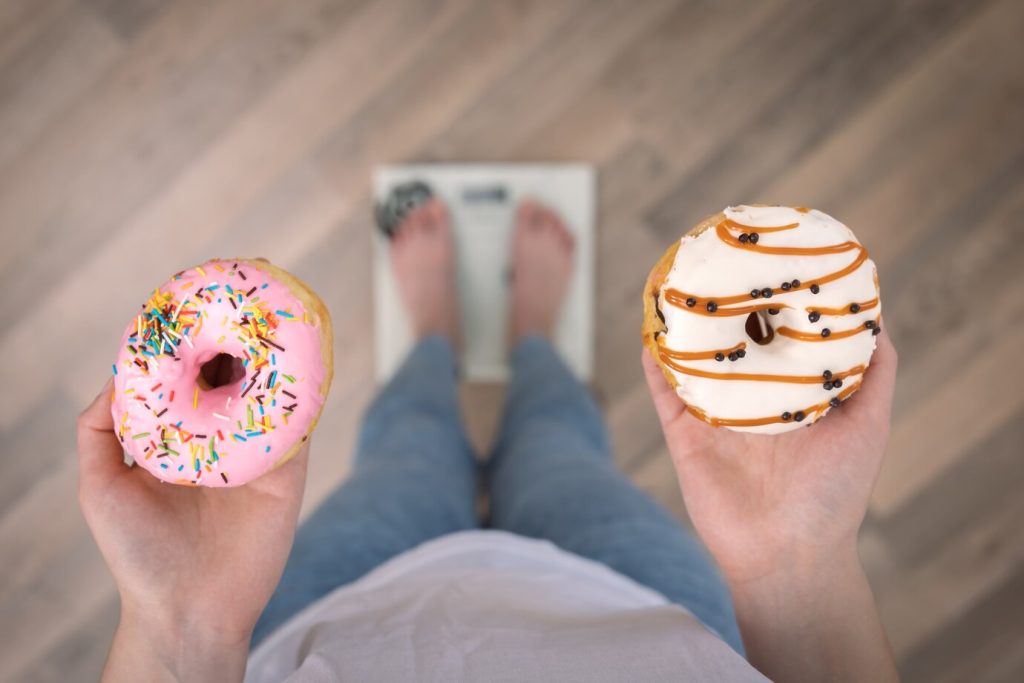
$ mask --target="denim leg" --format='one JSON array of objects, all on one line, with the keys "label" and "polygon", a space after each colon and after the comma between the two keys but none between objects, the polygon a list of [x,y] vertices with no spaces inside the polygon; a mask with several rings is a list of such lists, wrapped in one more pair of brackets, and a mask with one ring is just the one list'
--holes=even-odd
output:
[{"label": "denim leg", "polygon": [[499,440],[489,468],[492,526],[526,536],[548,539],[563,549],[602,563],[667,597],[671,602],[684,606],[740,653],[743,649],[729,593],[703,546],[651,498],[634,486],[615,466],[601,413],[589,393],[574,377],[547,340],[537,337],[525,339],[512,354],[513,374]]},{"label": "denim leg", "polygon": [[455,360],[449,343],[441,337],[427,337],[416,346],[392,380],[378,394],[364,418],[352,473],[297,530],[295,541],[281,581],[254,630],[254,644],[294,614],[341,585],[352,582],[389,559],[435,537],[479,526],[475,507],[477,467],[459,417]]}]

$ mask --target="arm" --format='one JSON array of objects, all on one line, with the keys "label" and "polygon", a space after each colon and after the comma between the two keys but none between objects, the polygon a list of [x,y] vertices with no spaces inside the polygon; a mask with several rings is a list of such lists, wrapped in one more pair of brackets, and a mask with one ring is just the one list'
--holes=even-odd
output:
[{"label": "arm", "polygon": [[721,568],[731,590],[741,631],[750,662],[768,677],[780,681],[898,681],[893,658],[857,551],[856,540],[880,466],[887,439],[897,357],[887,335],[883,333],[860,391],[811,427],[769,436],[713,428],[691,416],[645,350],[643,364],[688,511],[698,533]]},{"label": "arm", "polygon": [[245,486],[223,489],[178,486],[162,483],[146,471],[124,465],[122,449],[114,432],[110,408],[111,386],[110,382],[78,421],[79,500],[82,511],[117,585],[121,600],[121,617],[104,672],[103,681],[175,680],[204,681],[242,680],[252,629],[280,579],[293,539],[305,482],[308,446],[288,462]]},{"label": "arm", "polygon": [[248,651],[249,639],[224,639],[216,634],[200,633],[193,629],[183,628],[170,623],[152,623],[129,609],[122,609],[120,620],[102,677],[102,681],[151,681],[155,683],[178,681],[241,681],[244,675]]},{"label": "arm", "polygon": [[739,624],[749,660],[761,671],[776,681],[898,681],[890,649],[875,606],[872,593],[855,551],[851,549],[845,554],[828,559],[817,565],[794,566],[780,575],[730,585]]}]

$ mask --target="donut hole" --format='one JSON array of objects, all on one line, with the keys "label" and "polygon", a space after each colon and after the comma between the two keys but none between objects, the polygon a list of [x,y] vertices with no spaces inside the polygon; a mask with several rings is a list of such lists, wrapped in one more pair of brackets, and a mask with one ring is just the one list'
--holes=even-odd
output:
[{"label": "donut hole", "polygon": [[759,312],[755,311],[750,313],[747,318],[745,324],[745,330],[751,340],[760,345],[766,345],[770,343],[774,336],[774,331],[768,319]]},{"label": "donut hole", "polygon": [[201,365],[197,383],[203,390],[208,390],[237,383],[246,375],[241,359],[226,353],[220,353]]}]

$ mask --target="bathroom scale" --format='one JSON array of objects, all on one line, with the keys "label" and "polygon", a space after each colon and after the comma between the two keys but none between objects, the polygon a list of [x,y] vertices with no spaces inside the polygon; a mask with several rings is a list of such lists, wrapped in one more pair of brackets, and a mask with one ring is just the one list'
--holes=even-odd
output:
[{"label": "bathroom scale", "polygon": [[510,255],[516,207],[525,199],[532,199],[557,212],[576,239],[575,266],[553,339],[563,359],[582,382],[592,377],[593,359],[595,189],[593,168],[582,164],[517,164],[511,165],[419,164],[378,166],[374,174],[375,216],[377,228],[374,239],[374,283],[376,376],[385,382],[401,363],[415,341],[390,267],[389,234],[398,228],[404,215],[433,196],[439,197],[448,207],[455,244],[457,277],[464,349],[460,361],[461,378],[473,382],[503,382],[510,376],[506,343],[507,309],[511,268]]}]

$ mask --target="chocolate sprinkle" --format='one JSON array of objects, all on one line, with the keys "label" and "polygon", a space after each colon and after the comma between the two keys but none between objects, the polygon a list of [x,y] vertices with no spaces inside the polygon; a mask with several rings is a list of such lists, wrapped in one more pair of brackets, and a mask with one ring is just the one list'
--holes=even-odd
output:
[{"label": "chocolate sprinkle", "polygon": [[686,299],[686,303],[687,307],[694,307],[696,304],[696,299],[692,297]]},{"label": "chocolate sprinkle", "polygon": [[823,378],[826,380],[831,380],[833,375],[831,371],[826,369],[823,373]]},{"label": "chocolate sprinkle", "polygon": [[755,299],[759,297],[760,295],[760,290],[755,288],[751,290],[750,294],[751,298]]},{"label": "chocolate sprinkle", "polygon": [[850,309],[851,313],[858,313],[861,309],[860,305],[858,303],[854,303],[850,305]]},{"label": "chocolate sprinkle", "polygon": [[784,291],[789,291],[793,288],[790,282],[783,282],[781,285],[781,289]]},{"label": "chocolate sprinkle", "polygon": [[750,241],[750,235],[746,233],[743,233],[739,235],[739,241],[744,244]]},{"label": "chocolate sprinkle", "polygon": [[826,390],[830,390],[834,387],[833,382],[829,381],[825,381],[823,384],[823,388]]},{"label": "chocolate sprinkle", "polygon": [[806,416],[804,412],[802,411],[798,411],[794,414],[793,418],[798,422],[800,422],[804,420]]},{"label": "chocolate sprinkle", "polygon": [[719,352],[715,354],[715,360],[720,362],[724,361],[725,357],[725,355],[721,352]]},{"label": "chocolate sprinkle", "polygon": [[864,322],[864,327],[868,329],[874,329],[876,325],[874,321],[870,320]]},{"label": "chocolate sprinkle", "polygon": [[773,290],[770,288],[765,288],[761,290],[761,296],[764,298],[770,298],[773,294]]},{"label": "chocolate sprinkle", "polygon": [[879,327],[875,327],[872,331],[872,335],[875,336],[879,335],[881,332],[881,328]]},{"label": "chocolate sprinkle", "polygon": [[750,234],[749,239],[750,243],[755,244],[759,241],[759,234],[755,232]]},{"label": "chocolate sprinkle", "polygon": [[708,312],[712,313],[716,312],[718,307],[717,303],[713,301],[709,301],[706,305],[706,308]]},{"label": "chocolate sprinkle", "polygon": [[780,311],[780,309],[774,308],[772,308],[767,309],[767,310],[770,315],[777,315]]},{"label": "chocolate sprinkle", "polygon": [[812,294],[818,294],[820,290],[820,288],[818,284],[812,284],[809,288]]},{"label": "chocolate sprinkle", "polygon": [[787,421],[791,419],[792,418],[792,414],[790,412],[786,411],[787,412],[783,412],[781,416],[782,420]]},{"label": "chocolate sprinkle", "polygon": [[739,358],[736,352],[732,352],[730,353],[729,353],[728,357],[730,361],[735,361]]},{"label": "chocolate sprinkle", "polygon": [[792,286],[795,290],[795,288],[799,288],[801,284],[800,280],[796,279],[793,279],[791,283]]},{"label": "chocolate sprinkle", "polygon": [[838,378],[832,381],[832,383],[833,387],[837,389],[842,387],[843,385],[843,380]]},{"label": "chocolate sprinkle", "polygon": [[826,338],[830,336],[831,332],[829,328],[823,328],[821,332],[821,337]]},{"label": "chocolate sprinkle", "polygon": [[810,322],[814,323],[819,321],[821,317],[819,311],[813,311],[809,313],[808,318]]},{"label": "chocolate sprinkle", "polygon": [[285,348],[266,338],[258,335],[258,339],[281,351],[285,351]]},{"label": "chocolate sprinkle", "polygon": [[741,348],[736,351],[737,357],[741,358],[745,357],[746,353],[744,349]]},{"label": "chocolate sprinkle", "polygon": [[832,407],[837,408],[841,405],[841,400],[837,397],[833,397],[829,402]]}]

